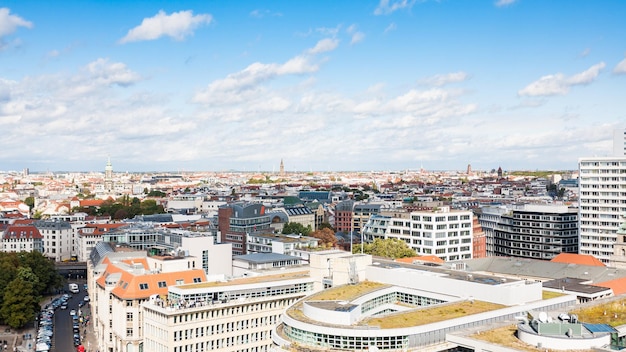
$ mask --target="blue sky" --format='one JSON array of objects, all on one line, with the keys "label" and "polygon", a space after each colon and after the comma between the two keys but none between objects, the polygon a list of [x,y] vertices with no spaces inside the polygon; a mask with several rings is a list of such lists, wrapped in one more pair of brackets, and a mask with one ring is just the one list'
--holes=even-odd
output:
[{"label": "blue sky", "polygon": [[626,127],[626,1],[437,0],[325,1],[4,1],[0,1],[0,162],[0,170],[69,171],[101,171],[110,156],[115,171],[277,170],[282,158],[288,171],[388,170],[425,169],[432,170],[497,169],[576,169],[578,157],[611,155],[613,130]]}]

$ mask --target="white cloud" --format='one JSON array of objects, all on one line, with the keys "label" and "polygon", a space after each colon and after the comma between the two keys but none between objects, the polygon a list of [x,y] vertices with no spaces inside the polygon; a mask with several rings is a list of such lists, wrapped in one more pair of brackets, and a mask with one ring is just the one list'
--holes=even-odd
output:
[{"label": "white cloud", "polygon": [[357,30],[357,26],[353,24],[346,29],[346,32],[351,35],[351,43],[349,44],[355,44],[360,42],[364,40],[365,36],[365,34]]},{"label": "white cloud", "polygon": [[120,43],[124,43],[147,40],[153,40],[158,39],[164,36],[168,36],[178,41],[183,40],[188,36],[193,34],[195,29],[204,24],[208,24],[212,22],[212,16],[208,14],[193,15],[193,10],[175,12],[169,15],[161,10],[154,17],[148,18],[144,18],[140,25],[130,30],[124,38],[120,39]]},{"label": "white cloud", "polygon": [[579,85],[587,85],[593,82],[597,77],[602,69],[606,66],[604,62],[601,62],[592,66],[588,69],[580,73],[567,77],[561,73],[543,76],[538,80],[529,84],[529,85],[517,92],[519,96],[539,96],[562,95],[567,94],[572,86]]},{"label": "white cloud", "polygon": [[195,94],[193,101],[199,103],[225,105],[241,102],[264,91],[261,85],[278,77],[285,76],[300,75],[317,72],[320,66],[312,61],[314,55],[334,50],[338,46],[339,42],[337,39],[327,38],[321,40],[316,43],[315,47],[305,50],[304,54],[296,56],[281,64],[275,63],[266,64],[257,62],[250,65],[241,71],[230,74],[225,78],[216,80],[210,83],[207,88],[200,91]]},{"label": "white cloud", "polygon": [[499,7],[503,7],[511,5],[516,2],[518,1],[516,0],[498,0],[495,2],[495,6]]},{"label": "white cloud", "polygon": [[268,10],[254,9],[256,10],[251,11],[250,13],[250,17],[257,18],[263,18],[268,16],[275,17],[279,17],[283,15],[280,13],[275,13]]},{"label": "white cloud", "polygon": [[336,49],[339,43],[339,40],[332,38],[327,38],[321,40],[317,42],[316,46],[306,51],[310,54],[317,54],[330,51]]},{"label": "white cloud", "polygon": [[280,76],[289,75],[297,75],[315,72],[319,67],[309,61],[309,58],[305,56],[297,56],[281,64],[272,64],[254,63],[250,65],[243,70],[229,75],[226,78],[217,80],[209,84],[207,88],[197,93],[193,100],[200,103],[224,103],[228,104],[241,101],[243,97],[242,93],[248,90],[255,90],[260,84]]},{"label": "white cloud", "polygon": [[405,9],[411,9],[416,2],[416,0],[380,0],[378,7],[375,9],[374,14],[377,15],[384,15],[392,13],[398,10]]},{"label": "white cloud", "polygon": [[429,85],[438,86],[442,86],[447,84],[465,81],[469,79],[469,75],[462,71],[451,73],[440,75],[435,75],[427,78],[420,81],[420,83]]},{"label": "white cloud", "polygon": [[32,22],[25,20],[19,16],[10,14],[10,9],[6,8],[0,8],[0,39],[5,36],[11,34],[16,31],[18,27],[32,28],[33,26]]},{"label": "white cloud", "polygon": [[[19,16],[10,14],[10,9],[6,8],[0,8],[0,50],[5,49],[8,45],[3,38],[13,33],[20,27],[31,28],[33,27],[32,22],[25,20]],[[16,41],[19,43],[19,40]]]},{"label": "white cloud", "polygon": [[389,32],[393,31],[397,29],[397,25],[393,22],[391,23],[385,28],[384,32],[385,34]]},{"label": "white cloud", "polygon": [[626,74],[626,59],[624,59],[615,66],[613,70],[613,73],[618,74]]}]

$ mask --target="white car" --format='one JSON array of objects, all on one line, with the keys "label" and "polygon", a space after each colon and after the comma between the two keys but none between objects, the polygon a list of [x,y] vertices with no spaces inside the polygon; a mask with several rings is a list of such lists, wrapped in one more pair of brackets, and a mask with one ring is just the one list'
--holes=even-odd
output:
[{"label": "white car", "polygon": [[84,296],[83,300],[86,302],[89,302],[90,298],[89,300],[89,296]]},{"label": "white car", "polygon": [[76,311],[73,309],[71,310],[70,311],[70,315],[72,316],[76,315]]}]

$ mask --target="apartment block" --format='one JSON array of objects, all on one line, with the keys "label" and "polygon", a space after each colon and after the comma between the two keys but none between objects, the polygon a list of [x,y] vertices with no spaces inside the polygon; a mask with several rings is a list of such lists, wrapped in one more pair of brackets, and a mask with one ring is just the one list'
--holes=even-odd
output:
[{"label": "apartment block", "polygon": [[578,163],[579,167],[579,253],[593,255],[604,263],[609,263],[614,251],[613,247],[617,239],[617,234],[621,221],[621,215],[626,212],[626,156],[600,157],[580,158]]}]

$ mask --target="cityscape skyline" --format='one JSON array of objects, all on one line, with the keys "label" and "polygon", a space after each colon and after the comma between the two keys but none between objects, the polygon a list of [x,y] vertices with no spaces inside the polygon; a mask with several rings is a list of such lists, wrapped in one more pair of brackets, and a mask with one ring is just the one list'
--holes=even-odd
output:
[{"label": "cityscape skyline", "polygon": [[285,171],[464,170],[470,164],[474,170],[576,170],[579,157],[611,156],[614,130],[626,127],[626,101],[620,97],[626,85],[626,23],[626,3],[609,1],[584,2],[505,0],[473,2],[451,1],[384,0],[361,2],[304,3],[287,1],[215,3],[201,1],[153,2],[92,1],[55,3],[7,0],[0,7],[0,128],[6,133],[0,144],[0,170],[61,171],[101,171],[110,156],[116,171],[143,172],[164,170],[195,171],[278,171],[278,160],[285,159]]}]

